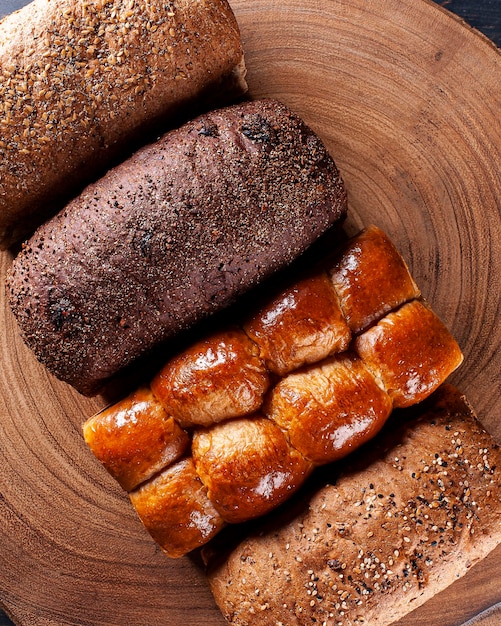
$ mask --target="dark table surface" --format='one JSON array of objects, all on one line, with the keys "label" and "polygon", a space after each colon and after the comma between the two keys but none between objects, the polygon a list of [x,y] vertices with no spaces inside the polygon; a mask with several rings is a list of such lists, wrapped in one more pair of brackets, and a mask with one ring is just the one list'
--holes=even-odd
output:
[{"label": "dark table surface", "polygon": [[[437,4],[462,17],[466,22],[486,35],[499,47],[501,47],[501,0],[437,0]],[[0,16],[8,13],[26,4],[26,0],[0,0]],[[0,609],[0,626],[14,626],[8,618]]]}]

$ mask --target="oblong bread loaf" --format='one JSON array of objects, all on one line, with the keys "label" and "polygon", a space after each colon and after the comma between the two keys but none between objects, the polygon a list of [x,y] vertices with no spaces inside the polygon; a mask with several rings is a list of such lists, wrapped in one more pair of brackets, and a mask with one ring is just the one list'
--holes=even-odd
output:
[{"label": "oblong bread loaf", "polygon": [[0,95],[3,103],[0,112],[0,247],[5,248],[27,233],[61,202],[73,195],[105,169],[135,142],[142,141],[145,132],[158,132],[154,127],[161,121],[167,123],[190,105],[208,100],[210,106],[227,104],[246,91],[244,59],[238,26],[227,0],[106,0],[36,0],[0,21]]},{"label": "oblong bread loaf", "polygon": [[221,551],[213,545],[206,548],[206,560],[210,562],[209,579],[216,601],[231,626],[267,626],[271,625],[304,626],[315,624],[387,626],[397,621],[467,572],[469,568],[501,543],[501,450],[477,420],[465,398],[451,385],[445,384],[410,414],[415,419],[405,419],[403,412],[390,422],[380,436],[371,442],[338,477],[336,465],[326,466],[318,482],[322,485],[313,495],[302,493],[291,509],[261,525],[227,554],[228,537],[221,535]]},{"label": "oblong bread loaf", "polygon": [[236,105],[205,114],[146,147],[83,192],[54,218],[41,226],[14,261],[7,280],[11,305],[26,343],[51,372],[85,394],[93,394],[108,378],[156,345],[234,301],[236,297],[294,259],[334,223],[346,214],[346,192],[335,164],[319,138],[283,104],[269,99]]}]

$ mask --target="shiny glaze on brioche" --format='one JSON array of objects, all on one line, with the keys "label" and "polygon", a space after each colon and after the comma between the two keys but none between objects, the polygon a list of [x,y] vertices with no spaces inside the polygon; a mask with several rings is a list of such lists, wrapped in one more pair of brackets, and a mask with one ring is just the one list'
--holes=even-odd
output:
[{"label": "shiny glaze on brioche", "polygon": [[167,363],[154,378],[151,383],[152,391],[164,405],[168,407],[169,412],[182,427],[205,426],[227,419],[251,413],[260,407],[269,385],[269,375],[257,347],[242,330],[233,329],[210,336],[175,357]]},{"label": "shiny glaze on brioche", "polygon": [[317,362],[333,353],[340,352],[348,348],[351,338],[351,333],[342,313],[338,299],[327,275],[322,272],[303,279],[286,289],[255,313],[244,325],[245,332],[259,346],[261,355],[270,371],[281,376],[306,364]]},{"label": "shiny glaze on brioche", "polygon": [[114,405],[103,410],[85,423],[83,431],[85,440],[96,456],[125,490],[131,490],[177,459],[188,449],[190,442],[189,434],[170,416],[148,387],[141,387],[126,398]]},{"label": "shiny glaze on brioche", "polygon": [[421,401],[431,394],[462,362],[463,356],[457,344],[445,326],[432,310],[423,303],[416,300],[406,304],[399,309],[388,314],[374,326],[355,339],[354,343],[356,351],[387,391],[392,399],[394,407],[406,407]]},{"label": "shiny glaze on brioche", "polygon": [[287,433],[291,444],[307,458],[317,464],[329,463],[345,456],[354,449],[374,436],[382,426],[392,411],[392,401],[388,394],[380,387],[360,358],[348,351],[289,375],[280,381],[272,391],[265,412],[273,420]]},{"label": "shiny glaze on brioche", "polygon": [[193,436],[192,447],[192,454],[196,469],[202,481],[207,487],[209,497],[222,517],[229,522],[241,522],[266,513],[288,498],[303,482],[314,466],[302,454],[290,445],[282,431],[275,422],[258,413],[244,418],[229,420],[208,429],[196,430]]},{"label": "shiny glaze on brioche", "polygon": [[151,535],[167,555],[174,558],[179,557],[204,544],[224,527],[224,522],[207,496],[207,491],[201,482],[192,460],[188,457],[174,464],[129,494],[132,503],[141,520]]},{"label": "shiny glaze on brioche", "polygon": [[330,278],[337,293],[348,325],[354,334],[358,334],[391,310],[412,299],[419,297],[420,292],[407,268],[405,261],[387,235],[375,226],[370,226],[358,236],[351,239],[329,271]]}]

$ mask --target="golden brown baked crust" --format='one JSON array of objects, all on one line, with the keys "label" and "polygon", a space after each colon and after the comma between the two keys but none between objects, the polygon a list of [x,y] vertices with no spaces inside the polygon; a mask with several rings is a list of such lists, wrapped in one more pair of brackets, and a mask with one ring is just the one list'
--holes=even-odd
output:
[{"label": "golden brown baked crust", "polygon": [[85,422],[83,429],[85,441],[96,457],[125,490],[129,491],[181,457],[190,444],[190,437],[168,413],[154,396],[149,388],[141,387],[119,402],[101,411]]},{"label": "golden brown baked crust", "polygon": [[208,495],[215,507],[226,521],[234,523],[241,522],[268,512],[292,495],[303,482],[314,466],[289,444],[285,435],[273,421],[258,413],[244,418],[229,420],[208,429],[198,430],[194,432],[191,450],[197,473],[208,490]]},{"label": "golden brown baked crust", "polygon": [[365,229],[361,235],[349,241],[340,252],[337,260],[329,270],[329,275],[339,297],[343,313],[351,330],[356,334],[366,329],[385,314],[402,304],[419,296],[420,292],[408,270],[406,263],[388,236],[376,226],[372,225]]},{"label": "golden brown baked crust", "polygon": [[185,554],[188,549],[193,550],[206,542],[219,531],[225,524],[207,496],[207,491],[204,487],[195,469],[191,458],[185,458],[172,465],[133,491],[129,493],[130,500],[144,525],[155,540],[168,556],[176,558]]},{"label": "golden brown baked crust", "polygon": [[351,332],[342,314],[336,293],[325,273],[317,273],[296,282],[250,316],[244,325],[245,332],[259,346],[261,355],[270,371],[281,376],[305,364],[317,362],[335,352],[340,352],[348,348],[351,338]]},{"label": "golden brown baked crust", "polygon": [[356,338],[354,342],[355,349],[367,367],[386,390],[393,402],[395,408],[409,406],[424,399],[462,363],[463,357],[460,348],[443,323],[432,310],[421,301],[414,300],[385,316],[374,326]]},{"label": "golden brown baked crust", "polygon": [[169,361],[152,380],[151,387],[154,394],[164,405],[169,407],[169,412],[183,428],[198,426],[207,426],[227,419],[250,414],[258,410],[262,405],[263,397],[269,386],[269,375],[261,358],[257,347],[242,330],[237,328],[222,332],[216,333],[187,349]]},{"label": "golden brown baked crust", "polygon": [[216,600],[229,623],[235,626],[250,626],[327,624],[385,626],[397,620],[450,584],[501,542],[501,479],[501,451],[475,417],[465,398],[452,386],[444,385],[414,412],[408,410],[397,413],[382,433],[356,456],[356,460],[337,478],[336,465],[325,467],[318,479],[323,486],[311,496],[302,492],[288,513],[259,527],[226,556],[214,547],[206,550],[206,559],[210,562],[209,579]]},{"label": "golden brown baked crust", "polygon": [[5,248],[53,211],[59,201],[80,190],[81,186],[106,169],[114,159],[130,152],[133,144],[144,141],[144,134],[163,127],[196,101],[198,108],[209,94],[222,106],[245,92],[243,52],[236,20],[226,0],[152,0],[145,2],[138,0],[35,0],[0,22],[0,96],[4,105],[0,110],[0,244]]},{"label": "golden brown baked crust", "polygon": [[305,368],[282,379],[271,391],[264,412],[286,432],[291,444],[308,459],[316,464],[330,463],[345,456],[373,437],[382,428],[393,408],[392,401],[385,391],[379,387],[373,376],[356,355],[348,351],[325,360],[319,364]]}]

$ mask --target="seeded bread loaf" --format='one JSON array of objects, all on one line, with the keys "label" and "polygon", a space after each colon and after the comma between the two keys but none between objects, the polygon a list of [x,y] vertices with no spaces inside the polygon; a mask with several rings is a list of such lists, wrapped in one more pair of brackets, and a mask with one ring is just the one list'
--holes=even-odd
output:
[{"label": "seeded bread loaf", "polygon": [[239,32],[234,16],[226,0],[80,0],[34,0],[30,4],[0,21],[0,129],[0,246],[4,248],[17,240],[71,194],[102,172],[148,133],[153,132],[158,136],[157,123],[161,128],[196,100],[196,107],[228,103],[246,90],[244,61]]},{"label": "seeded bread loaf", "polygon": [[[417,417],[407,409],[394,417],[381,434],[337,477],[336,465],[327,466],[318,478],[319,489],[307,498],[304,492],[280,518],[274,517],[222,557],[214,545],[204,554],[209,563],[209,580],[216,600],[228,622],[234,626],[307,626],[311,624],[387,626],[402,617],[450,584],[501,542],[501,451],[477,420],[464,397],[452,385],[443,385],[423,405],[417,405]],[[223,547],[229,539],[220,535]]]},{"label": "seeded bread loaf", "polygon": [[14,261],[7,280],[10,302],[25,341],[51,372],[85,394],[95,393],[112,375],[166,339],[232,302],[236,297],[291,261],[346,213],[346,194],[336,166],[318,137],[289,109],[275,100],[260,100],[213,111],[190,122],[143,149],[87,189],[54,218],[40,227]]}]

